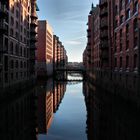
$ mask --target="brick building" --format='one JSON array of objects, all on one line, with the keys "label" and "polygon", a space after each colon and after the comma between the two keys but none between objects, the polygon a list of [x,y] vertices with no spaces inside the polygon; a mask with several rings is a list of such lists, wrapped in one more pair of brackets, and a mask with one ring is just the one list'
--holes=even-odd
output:
[{"label": "brick building", "polygon": [[54,52],[53,50],[54,54],[53,53],[54,61],[54,70],[56,70],[58,68],[64,68],[65,67],[67,63],[67,58],[68,60],[67,55],[67,53],[62,43],[59,39],[59,36],[58,38],[55,34],[53,40],[54,44],[54,47],[53,45]]},{"label": "brick building", "polygon": [[114,45],[112,51],[112,61],[113,71],[115,71],[115,73],[119,73],[124,76],[124,72],[125,74],[126,81],[130,79],[136,78],[139,72],[139,49],[140,43],[139,45],[140,39],[139,41],[140,35],[139,31],[140,27],[139,20],[140,14],[140,10],[139,6],[140,2],[137,0],[133,1],[129,1],[123,2],[125,1],[120,1],[116,0],[114,6],[115,4],[114,18],[115,18],[114,35]]},{"label": "brick building", "polygon": [[37,44],[38,48],[37,53],[37,75],[40,76],[51,76],[53,73],[53,32],[52,28],[48,23],[48,21],[45,20],[37,22],[39,23],[38,28],[38,40]]},{"label": "brick building", "polygon": [[[92,75],[95,81],[100,84],[112,90],[114,87],[114,91],[118,86],[121,92],[123,90],[125,95],[125,91],[134,92],[138,94],[139,90],[138,86],[140,78],[140,52],[139,48],[140,44],[140,25],[139,21],[140,11],[140,1],[136,0],[127,1],[123,0],[114,0],[116,1],[108,0],[99,0],[99,8],[95,8],[94,12],[92,12],[92,19],[93,25],[90,27],[91,22],[88,18],[88,37],[87,46],[83,54],[83,59],[85,67],[88,69],[89,67],[88,63],[91,62],[93,71]],[[93,34],[90,40],[89,36],[89,28],[93,29]],[[137,99],[137,96],[133,96],[133,98]],[[93,45],[94,46],[90,45],[93,40]]]},{"label": "brick building", "polygon": [[[36,0],[30,0],[32,1],[26,0],[21,1],[5,0],[0,0],[0,52],[0,87],[1,89],[9,87],[13,87],[13,85],[17,85],[20,83],[26,82],[35,78],[35,73],[33,72],[32,74],[31,69],[30,65],[31,67],[32,65],[32,71],[35,71],[34,67],[35,63],[31,63],[31,53],[34,54],[35,52],[33,49],[31,52],[31,45],[30,44],[31,38],[30,34],[32,25],[33,17],[37,20],[36,7]],[[33,33],[36,28],[38,24],[36,24],[33,30]],[[35,43],[34,43],[32,47],[36,48],[35,47]]]}]

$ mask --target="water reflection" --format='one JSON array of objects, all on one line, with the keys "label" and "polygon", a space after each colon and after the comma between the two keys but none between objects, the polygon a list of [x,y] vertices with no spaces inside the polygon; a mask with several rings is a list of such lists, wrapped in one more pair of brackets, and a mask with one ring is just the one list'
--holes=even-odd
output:
[{"label": "water reflection", "polygon": [[87,110],[87,134],[88,140],[136,140],[140,138],[139,128],[140,124],[140,119],[139,109],[134,102],[127,100],[122,97],[121,96],[106,92],[101,89],[94,86],[89,82],[84,82],[83,85],[83,91],[84,93]]},{"label": "water reflection", "polygon": [[[9,98],[4,100],[0,104],[0,138],[3,140],[62,140],[131,140],[129,139],[137,140],[140,136],[139,129],[140,123],[140,119],[139,108],[134,102],[125,99],[117,94],[113,94],[99,88],[95,86],[89,81],[83,81],[83,92],[82,89],[82,82],[76,81],[69,82],[65,81],[54,81],[52,78],[47,81],[39,81],[37,85],[33,89],[29,89],[25,92],[21,93],[17,93]],[[74,74],[68,77],[73,79]],[[78,79],[81,77],[77,77]]]},{"label": "water reflection", "polygon": [[57,111],[62,100],[65,92],[66,90],[66,85],[67,84],[63,83],[54,82],[53,79],[50,79],[46,82],[40,82],[37,88],[36,87],[37,101],[38,105],[37,110],[37,119],[38,129],[37,129],[39,134],[47,134],[49,128],[50,128],[53,118],[53,114]]},{"label": "water reflection", "polygon": [[0,105],[0,139],[3,140],[36,140],[36,124],[35,105],[34,98],[35,100],[34,90],[32,90],[25,93],[18,93],[8,99],[5,99]]}]

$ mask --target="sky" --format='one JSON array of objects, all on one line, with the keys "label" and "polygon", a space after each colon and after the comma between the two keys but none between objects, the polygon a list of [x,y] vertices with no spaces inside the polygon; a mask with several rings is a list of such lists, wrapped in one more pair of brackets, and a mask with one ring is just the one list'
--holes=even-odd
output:
[{"label": "sky", "polygon": [[40,10],[38,13],[39,20],[47,20],[52,27],[53,29],[54,34],[58,36],[60,40],[63,44],[67,52],[69,62],[81,62],[82,60],[82,54],[86,46],[87,38],[86,39],[87,31],[86,33],[87,27],[87,23],[89,11],[90,11],[92,2],[95,6],[98,2],[98,0],[38,0],[37,3]]}]

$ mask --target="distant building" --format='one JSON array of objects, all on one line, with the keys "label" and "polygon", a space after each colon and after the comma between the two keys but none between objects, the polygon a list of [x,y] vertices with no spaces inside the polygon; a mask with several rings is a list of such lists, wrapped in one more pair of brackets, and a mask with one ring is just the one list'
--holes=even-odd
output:
[{"label": "distant building", "polygon": [[53,43],[54,47],[53,45],[54,50],[53,53],[54,51],[53,57],[54,55],[54,71],[59,68],[65,68],[68,60],[67,61],[68,57],[67,59],[67,53],[62,43],[59,39],[59,36],[58,38],[55,34],[53,39],[54,45]]},{"label": "distant building", "polygon": [[38,30],[38,40],[37,47],[38,45],[37,54],[37,74],[39,77],[46,76],[44,77],[48,76],[51,76],[53,73],[53,33],[52,28],[48,23],[48,21],[42,20],[44,21],[39,21]]},{"label": "distant building", "polygon": [[[19,88],[18,84],[27,83],[33,83],[28,81],[34,81],[35,79],[35,49],[36,47],[35,42],[37,41],[36,37],[37,31],[36,32],[37,24],[37,20],[38,18],[36,12],[36,0],[26,0],[22,1],[4,0],[0,0],[0,88],[3,89],[9,89],[6,87],[14,87]],[[33,33],[35,35],[30,35]]]}]

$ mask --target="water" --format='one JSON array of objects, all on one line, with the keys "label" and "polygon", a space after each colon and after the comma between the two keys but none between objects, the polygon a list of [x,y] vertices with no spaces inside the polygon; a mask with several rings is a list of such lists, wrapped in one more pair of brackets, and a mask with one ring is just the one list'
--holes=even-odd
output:
[{"label": "water", "polygon": [[18,93],[13,96],[9,96],[9,98],[4,100],[0,104],[0,134],[1,140],[131,140],[136,140],[140,138],[139,128],[140,126],[140,116],[139,109],[134,102],[129,101],[118,95],[112,94],[100,88],[95,86],[88,81],[80,82],[79,83],[79,79],[83,79],[77,75],[69,75],[69,80],[72,79],[75,81],[64,82],[60,81],[53,81],[53,79],[49,79],[48,81],[41,81],[33,88],[22,93]]},{"label": "water", "polygon": [[53,116],[51,125],[47,133],[41,134],[38,135],[38,139],[41,140],[47,140],[45,139],[52,140],[78,140],[78,139],[82,140],[86,140],[86,133],[85,135],[86,127],[86,109],[84,101],[84,97],[82,93],[82,83],[78,83],[75,85],[67,85],[67,89],[65,93],[64,97],[59,107],[59,108]]}]

